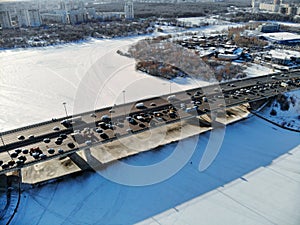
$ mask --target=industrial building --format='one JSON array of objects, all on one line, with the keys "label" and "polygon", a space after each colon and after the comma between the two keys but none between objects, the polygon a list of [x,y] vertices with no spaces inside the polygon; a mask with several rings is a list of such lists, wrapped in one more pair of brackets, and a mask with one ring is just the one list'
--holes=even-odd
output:
[{"label": "industrial building", "polygon": [[300,35],[292,33],[286,32],[278,32],[274,33],[265,33],[261,35],[260,36],[260,37],[273,43],[278,44],[291,45],[300,43]]},{"label": "industrial building", "polygon": [[267,23],[260,25],[258,28],[259,31],[264,33],[268,33],[277,32],[280,30],[280,25],[276,23]]}]

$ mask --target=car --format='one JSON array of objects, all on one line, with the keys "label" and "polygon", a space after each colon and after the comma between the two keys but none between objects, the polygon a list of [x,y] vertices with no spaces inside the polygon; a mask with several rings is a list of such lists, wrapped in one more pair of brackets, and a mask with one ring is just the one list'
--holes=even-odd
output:
[{"label": "car", "polygon": [[2,169],[6,169],[10,167],[9,166],[8,164],[3,164],[2,167]]},{"label": "car", "polygon": [[62,139],[66,139],[67,137],[68,136],[64,133],[62,133],[58,136],[62,138]]},{"label": "car", "polygon": [[56,126],[52,129],[55,131],[59,131],[61,129],[57,126]]},{"label": "car", "polygon": [[173,119],[177,117],[175,116],[177,116],[175,112],[170,112],[169,114],[170,118],[172,118]]},{"label": "car", "polygon": [[23,149],[22,152],[24,154],[28,154],[29,152],[29,150],[27,149]]},{"label": "car", "polygon": [[61,145],[62,144],[62,140],[58,138],[55,142],[56,145]]},{"label": "car", "polygon": [[22,152],[22,149],[17,149],[14,151],[18,154]]},{"label": "car", "polygon": [[55,153],[55,149],[54,148],[50,148],[47,150],[49,154],[54,154]]},{"label": "car", "polygon": [[44,159],[48,157],[44,154],[40,154],[39,157],[42,159]]},{"label": "car", "polygon": [[11,158],[17,158],[18,157],[18,153],[15,152],[10,154]]},{"label": "car", "polygon": [[12,160],[8,162],[9,167],[10,166],[14,166],[15,165],[15,161],[13,160]]},{"label": "car", "polygon": [[132,129],[128,129],[126,130],[128,133],[132,133]]},{"label": "car", "polygon": [[72,142],[71,142],[67,144],[68,147],[72,149],[75,148],[75,144]]},{"label": "car", "polygon": [[146,125],[142,123],[141,124],[140,122],[139,127],[144,128],[146,127]]},{"label": "car", "polygon": [[111,121],[111,119],[108,115],[104,115],[101,117],[101,121],[105,122],[106,123]]},{"label": "car", "polygon": [[58,149],[58,153],[61,154],[65,153],[64,152],[64,150],[62,149]]},{"label": "car", "polygon": [[16,138],[19,140],[25,140],[25,137],[22,135],[21,135]]},{"label": "car", "polygon": [[97,130],[96,128],[96,132],[99,133],[103,133],[103,130],[98,128]]},{"label": "car", "polygon": [[151,104],[150,102],[150,106],[152,106],[152,107],[157,105],[155,104],[157,103],[152,102]]},{"label": "car", "polygon": [[17,160],[16,162],[17,166],[19,166],[23,164],[24,162],[21,160]]},{"label": "car", "polygon": [[109,137],[106,133],[102,133],[101,132],[100,137],[105,140],[109,138]]},{"label": "car", "polygon": [[137,103],[135,106],[135,108],[139,109],[143,109],[146,108],[144,104],[145,103],[140,102],[142,103]]},{"label": "car", "polygon": [[138,124],[136,120],[132,118],[128,121],[128,122],[133,125],[137,125]]},{"label": "car", "polygon": [[30,135],[29,134],[28,139],[34,139],[34,135]]},{"label": "car", "polygon": [[93,145],[92,144],[92,141],[91,140],[87,140],[86,142],[85,140],[85,144],[89,146]]},{"label": "car", "polygon": [[24,162],[27,160],[26,156],[20,156],[19,155],[18,160],[20,160]]},{"label": "car", "polygon": [[32,156],[34,159],[38,159],[39,157],[39,153],[35,152],[33,154],[32,152]]},{"label": "car", "polygon": [[49,138],[45,138],[43,139],[44,143],[50,143],[51,140]]}]

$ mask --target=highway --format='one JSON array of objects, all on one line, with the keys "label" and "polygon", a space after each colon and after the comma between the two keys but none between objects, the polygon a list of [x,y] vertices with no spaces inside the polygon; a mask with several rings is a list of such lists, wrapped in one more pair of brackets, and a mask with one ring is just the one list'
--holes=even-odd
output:
[{"label": "highway", "polygon": [[2,141],[0,147],[0,174],[4,173],[37,163],[55,158],[62,157],[91,146],[105,143],[156,127],[205,114],[249,102],[254,102],[259,100],[266,99],[284,92],[300,88],[300,72],[292,72],[290,73],[281,73],[227,82],[170,94],[129,103],[122,105],[117,105],[84,113],[80,115],[75,115],[71,117],[60,118],[2,133]]}]

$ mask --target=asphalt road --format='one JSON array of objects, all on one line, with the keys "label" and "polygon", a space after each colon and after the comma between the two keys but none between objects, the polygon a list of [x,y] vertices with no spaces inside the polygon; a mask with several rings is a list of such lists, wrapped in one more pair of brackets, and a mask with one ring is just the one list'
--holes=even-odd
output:
[{"label": "asphalt road", "polygon": [[[175,93],[158,97],[143,100],[123,105],[114,106],[85,113],[68,118],[62,118],[6,132],[2,135],[3,142],[0,146],[0,174],[6,172],[34,164],[43,161],[64,156],[90,146],[107,142],[133,134],[137,132],[142,132],[150,128],[164,125],[215,111],[220,111],[225,108],[234,106],[249,102],[265,99],[283,92],[300,88],[300,72],[264,76],[222,83]],[[69,122],[64,125],[60,122],[69,118]],[[136,107],[136,103],[140,103],[141,108]],[[20,136],[24,136],[24,140],[19,140]],[[45,138],[49,138],[48,142]]]}]

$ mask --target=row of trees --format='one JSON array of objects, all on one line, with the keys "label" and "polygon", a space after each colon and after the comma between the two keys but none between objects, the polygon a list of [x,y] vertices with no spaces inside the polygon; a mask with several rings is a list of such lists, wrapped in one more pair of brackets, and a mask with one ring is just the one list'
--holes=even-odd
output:
[{"label": "row of trees", "polygon": [[241,34],[249,27],[236,27],[234,28],[229,28],[228,31],[228,39],[232,40],[233,42],[233,44],[235,44],[241,47],[254,48],[262,48],[268,45],[268,42],[260,39],[257,37],[248,37]]}]

